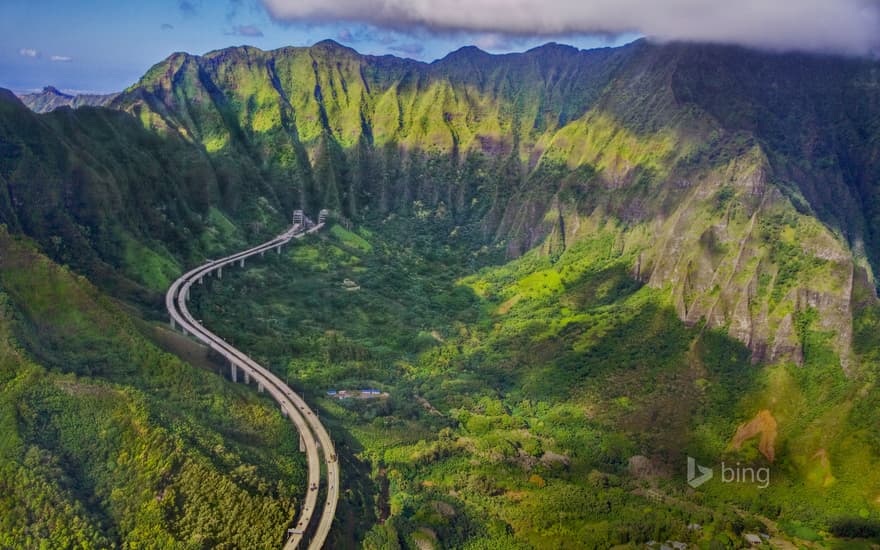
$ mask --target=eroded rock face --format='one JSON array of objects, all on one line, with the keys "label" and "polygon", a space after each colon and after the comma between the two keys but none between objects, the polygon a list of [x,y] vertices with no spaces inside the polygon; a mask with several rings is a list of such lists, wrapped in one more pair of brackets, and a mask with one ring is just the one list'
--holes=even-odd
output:
[{"label": "eroded rock face", "polygon": [[[785,58],[702,47],[635,45],[614,51],[541,50],[500,58],[477,55],[462,69],[456,56],[431,64],[364,56],[335,44],[323,43],[311,48],[291,48],[270,52],[238,47],[201,56],[175,54],[149,71],[138,84],[108,102],[112,108],[131,113],[148,128],[197,146],[197,152],[231,159],[217,175],[207,164],[192,180],[200,182],[198,200],[237,207],[252,190],[244,185],[254,174],[267,173],[259,187],[280,198],[277,204],[331,202],[346,216],[357,217],[359,212],[407,212],[415,202],[477,224],[485,241],[514,258],[536,247],[554,256],[605,223],[619,228],[623,253],[632,255],[632,275],[652,286],[669,290],[673,306],[686,324],[722,329],[751,348],[755,360],[803,362],[796,321],[800,312],[817,310],[815,330],[830,331],[843,368],[851,370],[853,255],[843,238],[853,242],[856,257],[878,257],[880,248],[870,227],[880,163],[872,144],[832,140],[817,133],[832,123],[845,124],[841,135],[858,135],[875,129],[854,115],[877,102],[876,88],[858,90],[834,108],[826,104],[826,87],[805,93],[831,70],[850,77],[864,70],[859,64],[816,62],[789,75]],[[755,64],[764,65],[786,85],[765,98],[766,85],[753,85]],[[843,147],[849,165],[822,168]],[[810,132],[790,132],[790,121],[805,125],[812,115]],[[358,173],[361,160],[371,169],[349,182],[342,175]],[[845,90],[852,78],[822,78]],[[478,156],[472,171],[465,165]]]},{"label": "eroded rock face", "polygon": [[[791,362],[803,366],[804,351],[796,320],[812,311],[816,316],[809,329],[828,333],[845,372],[851,372],[853,299],[853,284],[871,287],[867,270],[857,266],[850,251],[832,233],[813,218],[798,213],[778,189],[767,182],[767,170],[756,153],[757,166],[746,158],[736,159],[724,170],[711,172],[680,189],[673,183],[681,180],[671,176],[667,185],[686,192],[670,211],[667,204],[657,204],[641,213],[641,222],[623,228],[619,253],[633,247],[640,250],[632,255],[632,276],[658,289],[668,289],[679,318],[692,327],[703,321],[709,328],[726,330],[730,336],[744,343],[752,352],[753,362]],[[543,216],[540,208],[520,206],[517,214],[508,212],[508,228],[516,224],[509,220],[530,220],[530,231],[525,233],[527,242],[543,242],[542,251],[550,255],[596,230],[604,220],[621,218],[610,212],[591,212],[588,220],[578,211],[553,201]]]},{"label": "eroded rock face", "polygon": [[794,323],[792,314],[787,314],[782,319],[774,336],[770,354],[765,358],[771,362],[779,362],[789,359],[795,362],[799,365],[803,365],[803,357],[802,346],[796,335],[794,328]]},{"label": "eroded rock face", "polygon": [[[775,188],[766,183],[766,169],[756,168],[741,174],[742,167],[734,167],[722,178],[707,180],[668,222],[659,226],[656,248],[645,251],[649,259],[640,261],[639,269],[644,279],[645,263],[652,267],[648,282],[656,288],[670,288],[678,315],[691,326],[705,319],[707,327],[724,329],[752,351],[754,361],[804,363],[803,343],[796,327],[798,316],[814,310],[817,318],[812,329],[831,334],[842,368],[849,373],[852,341],[853,280],[856,269],[852,255],[827,229],[808,217],[795,214],[788,200]],[[716,217],[706,215],[711,205],[713,190],[716,195],[725,192],[732,197],[723,212],[716,212]]]},{"label": "eroded rock face", "polygon": [[101,95],[97,94],[79,94],[75,95],[62,92],[52,86],[47,86],[42,91],[29,94],[24,94],[18,97],[27,107],[37,113],[46,113],[62,107],[67,107],[76,108],[84,106],[106,106],[111,102],[119,95],[118,93]]}]

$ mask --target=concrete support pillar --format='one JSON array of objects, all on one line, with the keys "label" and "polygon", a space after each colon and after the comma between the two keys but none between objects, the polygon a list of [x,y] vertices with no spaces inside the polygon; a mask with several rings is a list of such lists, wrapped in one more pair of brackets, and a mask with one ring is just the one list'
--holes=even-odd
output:
[{"label": "concrete support pillar", "polygon": [[170,325],[173,331],[174,330],[176,329],[176,323],[173,317],[170,320]]},{"label": "concrete support pillar", "polygon": [[264,250],[260,252],[260,256],[263,257],[264,257],[265,250]]},{"label": "concrete support pillar", "polygon": [[246,385],[249,385],[250,383],[250,373],[246,370],[244,373],[244,380]]},{"label": "concrete support pillar", "polygon": [[242,267],[243,268],[245,264],[245,260],[243,257],[240,261],[240,267]]},{"label": "concrete support pillar", "polygon": [[238,379],[237,374],[237,368],[235,364],[234,363],[230,363],[231,371],[231,380],[235,383],[237,383]]},{"label": "concrete support pillar", "polygon": [[218,279],[222,279],[222,267],[223,266],[219,267],[217,272],[218,276]]},{"label": "concrete support pillar", "polygon": [[264,391],[264,387],[262,383],[260,382],[258,382],[258,391],[259,393],[263,393]]},{"label": "concrete support pillar", "polygon": [[200,276],[198,281],[200,285],[203,284],[204,280],[204,277],[202,276]]},{"label": "concrete support pillar", "polygon": [[277,249],[276,247],[277,254],[281,255],[281,245],[278,245]]}]

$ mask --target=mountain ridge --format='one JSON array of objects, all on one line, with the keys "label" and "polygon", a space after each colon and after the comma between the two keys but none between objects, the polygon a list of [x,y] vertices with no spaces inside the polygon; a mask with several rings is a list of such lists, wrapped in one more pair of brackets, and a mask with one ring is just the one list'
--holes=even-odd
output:
[{"label": "mountain ridge", "polygon": [[[637,272],[653,286],[670,285],[680,316],[692,324],[705,317],[712,327],[725,326],[752,349],[757,361],[799,357],[793,313],[806,306],[789,281],[844,270],[849,246],[856,252],[849,271],[869,281],[880,257],[880,245],[870,220],[880,219],[878,189],[865,186],[880,167],[868,153],[854,158],[860,146],[844,147],[816,139],[816,132],[795,134],[825,147],[794,151],[782,129],[791,124],[773,113],[808,112],[815,128],[827,119],[843,120],[843,136],[872,130],[875,118],[850,116],[849,111],[880,101],[874,62],[803,54],[767,54],[732,47],[636,42],[623,47],[585,50],[550,44],[522,53],[496,56],[467,47],[429,64],[398,58],[366,56],[330,40],[308,47],[265,51],[251,47],[228,48],[197,56],[177,52],[150,69],[141,81],[109,102],[108,107],[134,115],[148,131],[192,144],[208,170],[232,179],[209,184],[228,206],[239,201],[243,173],[259,174],[258,195],[266,195],[272,205],[328,207],[350,218],[410,211],[416,202],[449,209],[459,222],[478,223],[486,240],[504,243],[509,258],[543,244],[548,251],[578,239],[576,229],[591,212],[631,227],[626,236],[644,249]],[[813,216],[827,225],[814,249],[768,252],[755,215],[759,210],[798,224]],[[706,218],[700,230],[666,222],[673,212],[680,220],[704,217],[711,202],[706,193],[729,194],[723,209],[742,208],[745,218],[731,217],[718,230]],[[827,277],[821,301],[825,326],[839,324],[849,297]],[[798,103],[776,105],[757,82],[745,80],[753,67],[762,67],[769,84],[792,92]],[[844,201],[830,201],[815,176],[806,176],[805,163],[824,162],[822,181],[832,181]],[[835,83],[854,100],[831,109],[820,107]],[[488,165],[495,174],[481,183],[468,175],[469,166]],[[741,262],[754,263],[752,281],[734,281],[727,273],[743,273]],[[849,365],[850,339],[844,330],[838,346],[843,366]],[[654,245],[634,235],[650,227],[662,237]],[[699,252],[701,239],[717,240],[715,253]],[[860,99],[848,91],[850,83],[869,93]],[[737,109],[715,99],[726,95],[735,98]],[[797,271],[782,280],[783,268]],[[753,85],[738,87],[731,77]],[[816,254],[833,258],[815,263]],[[720,296],[708,296],[720,284]]]},{"label": "mountain ridge", "polygon": [[[439,539],[451,545],[488,540],[502,547],[629,544],[669,538],[736,545],[747,509],[750,530],[764,529],[756,518],[771,518],[794,539],[848,533],[880,516],[876,383],[880,325],[877,291],[880,152],[880,70],[874,61],[754,52],[737,48],[639,42],[620,48],[583,51],[554,47],[496,57],[469,50],[431,64],[362,55],[334,43],[269,51],[235,47],[200,56],[174,53],[105,107],[61,109],[39,116],[0,90],[0,219],[16,237],[0,236],[1,258],[27,258],[11,266],[0,261],[0,279],[23,315],[19,337],[25,349],[51,368],[124,376],[141,369],[93,359],[101,348],[68,340],[38,288],[60,278],[115,297],[147,320],[165,324],[160,299],[168,283],[189,266],[279,232],[295,208],[333,210],[326,237],[264,259],[268,267],[235,270],[198,288],[192,307],[223,335],[311,392],[333,425],[351,493],[340,516],[366,518],[334,540],[366,536],[377,549]],[[769,491],[715,483],[692,492],[678,474],[685,456],[774,468]],[[173,524],[152,523],[172,540],[197,540],[199,523],[169,496]],[[388,389],[389,399],[353,404],[324,396],[342,386]],[[638,493],[647,485],[714,510],[697,514],[671,497],[660,508]],[[265,499],[265,507],[290,511],[287,488]],[[22,254],[17,239],[31,239],[47,258]]]},{"label": "mountain ridge", "polygon": [[18,95],[19,99],[30,109],[38,113],[46,113],[64,107],[78,108],[84,106],[104,106],[108,104],[119,95],[118,93],[100,94],[76,93],[66,93],[61,91],[53,86],[46,86],[39,92]]}]

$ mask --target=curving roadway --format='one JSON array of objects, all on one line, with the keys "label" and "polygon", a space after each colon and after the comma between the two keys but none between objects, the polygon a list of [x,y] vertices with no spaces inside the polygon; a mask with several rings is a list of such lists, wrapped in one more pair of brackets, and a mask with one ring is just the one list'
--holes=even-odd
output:
[{"label": "curving roadway", "polygon": [[[295,550],[302,541],[306,531],[316,518],[319,518],[308,550],[318,550],[323,547],[333,522],[338,501],[339,489],[339,466],[334,445],[328,433],[316,415],[299,394],[295,393],[278,377],[198,323],[188,310],[187,303],[191,287],[216,271],[222,277],[222,268],[237,263],[243,267],[247,258],[274,250],[280,251],[284,244],[320,230],[325,224],[311,225],[306,218],[306,226],[296,223],[287,231],[275,238],[260,245],[218,260],[211,261],[186,273],[174,282],[166,293],[166,306],[172,321],[172,326],[179,326],[185,333],[193,336],[227,359],[234,369],[240,369],[256,382],[261,390],[265,389],[280,406],[284,415],[289,418],[299,432],[305,446],[308,468],[307,494],[294,528],[288,530],[289,535],[283,550]],[[318,511],[318,490],[321,485],[321,453],[326,467],[326,502]]]}]

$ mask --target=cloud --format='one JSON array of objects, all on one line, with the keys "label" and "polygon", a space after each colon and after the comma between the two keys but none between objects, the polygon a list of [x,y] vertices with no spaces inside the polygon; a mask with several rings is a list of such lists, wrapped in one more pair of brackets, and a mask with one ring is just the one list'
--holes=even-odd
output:
[{"label": "cloud", "polygon": [[225,34],[230,35],[249,37],[260,37],[264,36],[264,35],[261,29],[254,25],[237,25],[230,31]]},{"label": "cloud", "polygon": [[401,53],[412,56],[417,56],[424,52],[425,48],[423,44],[417,43],[405,43],[403,44],[395,45],[388,48],[389,50]]},{"label": "cloud", "polygon": [[260,0],[275,20],[327,22],[342,20],[366,23],[393,29],[423,28],[436,32],[480,32],[522,36],[561,36],[583,34],[612,34],[639,33],[655,39],[717,42],[783,50],[828,51],[855,54],[867,54],[880,50],[880,0],[643,0],[471,0],[465,4],[460,0]]},{"label": "cloud", "polygon": [[368,25],[355,25],[351,27],[342,27],[336,34],[336,40],[348,44],[379,44],[383,46],[389,46],[397,43],[401,39],[408,39],[412,42],[413,38],[411,33],[404,35],[396,36],[398,33],[391,32]]},{"label": "cloud", "polygon": [[185,17],[189,17],[196,16],[198,12],[198,6],[197,4],[198,0],[179,0],[178,5],[179,9]]},{"label": "cloud", "polygon": [[31,48],[23,48],[19,50],[19,54],[24,57],[37,58],[41,55],[39,51]]},{"label": "cloud", "polygon": [[[354,44],[359,43],[370,43],[383,45],[387,46],[395,43],[399,40],[390,32],[379,30],[371,26],[357,25],[352,28],[343,27],[337,33],[337,40],[341,42]],[[413,36],[407,35],[411,40]]]},{"label": "cloud", "polygon": [[261,16],[266,15],[261,0],[226,0],[226,7],[225,16],[228,23],[232,23],[238,19],[241,14],[248,13],[252,16]]},{"label": "cloud", "polygon": [[515,49],[523,42],[522,37],[516,37],[509,35],[493,32],[489,33],[482,33],[474,39],[474,45],[484,50],[489,51],[497,50],[500,51],[507,51]]},{"label": "cloud", "polygon": [[227,4],[226,13],[226,17],[227,21],[232,21],[236,19],[243,5],[243,0],[229,0]]},{"label": "cloud", "polygon": [[174,26],[171,24],[167,23],[163,23],[159,28],[163,31],[169,31],[174,30]]},{"label": "cloud", "polygon": [[52,55],[49,59],[53,62],[58,62],[65,63],[73,61],[73,58],[68,56],[55,55]]}]

